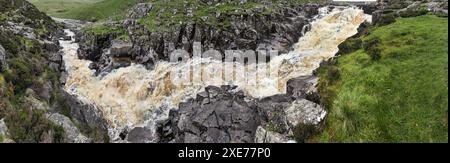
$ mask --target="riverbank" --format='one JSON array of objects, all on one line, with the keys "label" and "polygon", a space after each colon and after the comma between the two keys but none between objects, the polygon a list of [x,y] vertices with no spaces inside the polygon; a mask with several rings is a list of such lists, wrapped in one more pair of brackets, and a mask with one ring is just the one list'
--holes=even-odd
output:
[{"label": "riverbank", "polygon": [[349,45],[347,49],[355,49],[342,55],[319,70],[319,92],[325,105],[329,112],[323,133],[311,141],[316,142],[448,142],[448,23],[448,19],[427,15],[410,18],[398,18],[396,23],[385,26],[371,28],[368,35],[350,39],[344,44]]}]

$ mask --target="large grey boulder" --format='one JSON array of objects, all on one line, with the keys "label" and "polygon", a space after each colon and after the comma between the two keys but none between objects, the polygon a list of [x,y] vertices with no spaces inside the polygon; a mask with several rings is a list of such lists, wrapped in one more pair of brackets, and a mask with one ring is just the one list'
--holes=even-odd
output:
[{"label": "large grey boulder", "polygon": [[153,131],[151,131],[151,129],[144,127],[136,127],[129,132],[127,136],[127,141],[133,143],[147,143],[152,142],[156,139],[151,135],[153,135]]},{"label": "large grey boulder", "polygon": [[124,41],[120,40],[115,40],[111,42],[113,43],[112,44],[110,49],[110,53],[109,53],[111,57],[131,57],[131,53],[130,53],[132,48],[132,44],[129,42]]},{"label": "large grey boulder", "polygon": [[65,135],[65,142],[70,143],[89,143],[90,141],[90,139],[83,135],[70,119],[67,117],[58,113],[52,113],[54,114],[49,113],[46,115],[48,119],[54,123],[63,127]]},{"label": "large grey boulder", "polygon": [[313,125],[318,126],[320,122],[322,122],[324,119],[327,113],[323,107],[317,104],[310,101],[304,99],[300,99],[293,102],[290,107],[286,108],[285,110],[287,123],[292,127],[295,127],[300,124]]},{"label": "large grey boulder", "polygon": [[4,71],[4,70],[6,67],[6,52],[4,48],[3,49],[2,45],[0,45],[0,72]]},{"label": "large grey boulder", "polygon": [[255,138],[255,142],[264,143],[262,142],[273,143],[280,143],[293,142],[294,137],[296,141],[302,142],[321,129],[321,125],[324,120],[327,113],[323,107],[316,103],[304,98],[309,98],[308,93],[310,89],[313,92],[315,85],[310,83],[315,83],[314,78],[306,77],[301,77],[296,79],[291,80],[288,89],[288,94],[276,95],[258,100],[255,105],[256,105],[261,121],[260,129],[258,129]]},{"label": "large grey boulder", "polygon": [[59,51],[60,49],[60,47],[58,43],[53,42],[45,40],[44,42],[43,40],[43,48],[47,50],[49,52],[55,53]]}]

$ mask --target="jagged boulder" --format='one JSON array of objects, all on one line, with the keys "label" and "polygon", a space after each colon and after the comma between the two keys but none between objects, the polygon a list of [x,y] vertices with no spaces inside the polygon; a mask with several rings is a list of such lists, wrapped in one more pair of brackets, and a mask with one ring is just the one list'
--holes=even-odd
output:
[{"label": "jagged boulder", "polygon": [[[179,109],[170,111],[168,119],[160,122],[157,125],[158,142],[173,142],[196,143],[203,142],[220,143],[239,142],[249,143],[253,142],[262,143],[279,143],[302,142],[321,129],[321,125],[327,112],[320,105],[302,98],[293,96],[300,94],[299,92],[294,92],[290,95],[286,94],[275,95],[261,99],[254,99],[250,97],[246,97],[242,91],[237,91],[237,87],[227,86],[217,87],[213,86],[209,86],[202,92],[198,94],[196,98],[180,104]],[[138,142],[139,138],[147,139],[152,130],[146,130],[143,128],[136,128],[136,133],[128,137],[129,141]],[[309,126],[305,130],[301,126]]]},{"label": "jagged boulder", "polygon": [[262,120],[261,126],[262,126],[267,130],[275,132],[282,134],[289,134],[290,130],[290,126],[288,124],[286,120],[286,114],[285,109],[291,106],[291,103],[293,103],[295,99],[287,95],[275,95],[273,96],[267,97],[259,100],[256,102],[256,106],[258,110],[259,115]]},{"label": "jagged boulder", "polygon": [[65,141],[63,142],[72,143],[87,143],[91,141],[85,136],[84,136],[68,117],[65,116],[57,113],[49,113],[46,115],[48,119],[54,123],[63,127],[64,131]]}]

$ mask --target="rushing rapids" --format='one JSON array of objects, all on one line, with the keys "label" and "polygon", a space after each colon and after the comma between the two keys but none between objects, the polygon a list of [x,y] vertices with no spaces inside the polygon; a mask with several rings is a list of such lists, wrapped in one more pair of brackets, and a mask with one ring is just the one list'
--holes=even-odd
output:
[{"label": "rushing rapids", "polygon": [[[207,85],[236,85],[250,97],[260,98],[282,93],[285,93],[286,82],[290,79],[301,76],[312,74],[313,70],[318,69],[319,63],[334,56],[338,51],[338,45],[350,37],[356,34],[361,23],[370,20],[370,16],[364,14],[362,10],[355,8],[337,8],[330,11],[325,7],[321,13],[311,25],[311,30],[305,33],[294,46],[294,50],[289,53],[276,56],[266,63],[245,65],[237,63],[225,63],[211,59],[193,58],[179,63],[165,62],[157,63],[154,70],[147,70],[144,66],[136,64],[115,70],[105,76],[100,77],[94,76],[94,71],[89,69],[90,61],[77,59],[77,53],[78,45],[72,41],[60,41],[64,53],[63,57],[68,74],[65,89],[68,93],[76,95],[85,102],[93,104],[101,109],[112,128],[121,128],[127,126],[135,126],[143,123],[147,120],[146,115],[149,111],[159,107],[177,108],[178,104],[184,100],[194,97],[199,92],[203,91]],[[188,82],[177,83],[171,80],[171,72],[190,72],[185,70],[201,71],[200,77],[191,74]],[[243,70],[240,77],[225,78],[227,72],[223,71],[223,67],[233,67],[237,70]],[[73,32],[66,30],[69,35],[74,36]],[[201,80],[208,75],[213,77]]]}]

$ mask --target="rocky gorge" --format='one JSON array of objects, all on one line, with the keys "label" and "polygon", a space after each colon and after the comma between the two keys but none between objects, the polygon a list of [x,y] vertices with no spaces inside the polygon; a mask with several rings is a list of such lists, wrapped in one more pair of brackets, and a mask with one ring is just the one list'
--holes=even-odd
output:
[{"label": "rocky gorge", "polygon": [[[314,71],[326,61],[333,58],[342,47],[337,47],[348,38],[364,32],[365,28],[374,24],[381,24],[396,16],[420,14],[423,6],[428,6],[427,11],[446,13],[445,2],[405,2],[395,8],[388,8],[390,1],[364,5],[358,7],[334,6],[326,3],[285,6],[278,6],[270,3],[239,9],[211,11],[206,15],[194,5],[185,1],[182,10],[176,8],[165,8],[156,3],[137,3],[129,12],[123,20],[84,24],[82,22],[67,20],[51,20],[45,16],[46,22],[54,22],[54,29],[45,36],[34,36],[28,32],[18,34],[37,40],[50,55],[45,58],[50,68],[57,74],[51,83],[42,84],[41,89],[32,88],[26,91],[32,106],[43,107],[45,119],[64,130],[63,142],[72,142],[190,143],[202,142],[213,143],[274,143],[307,142],[308,138],[319,132],[323,126],[327,113],[317,92],[318,79]],[[247,65],[239,63],[230,63],[220,61],[190,59],[184,62],[174,63],[169,62],[171,52],[177,49],[184,49],[192,55],[195,41],[201,43],[200,51],[216,49],[222,52],[226,50],[253,50],[262,51],[268,66],[281,67],[281,76],[273,78],[258,78],[259,86],[246,85],[238,81],[231,81],[220,79],[198,85],[176,85],[171,82],[168,73],[201,65],[216,67],[229,64],[244,69]],[[0,46],[0,69],[12,66],[10,54],[17,54],[2,42]],[[211,6],[244,5],[245,1],[218,2],[207,2]],[[20,25],[12,25],[8,22],[1,31],[27,31]],[[181,20],[166,26],[157,21],[164,22],[168,9],[174,20]],[[7,135],[7,125],[0,124],[1,134]],[[266,56],[272,51],[279,51],[280,56]],[[0,82],[0,95],[8,90]],[[247,74],[258,74],[258,70],[247,70]],[[14,1],[5,1],[5,4],[18,4]],[[59,129],[54,129],[46,133],[56,133]],[[55,98],[57,102],[45,102]],[[260,61],[262,56],[256,55]],[[31,47],[25,47],[26,51]]]},{"label": "rocky gorge", "polygon": [[[247,86],[237,83],[230,85],[223,85],[226,81],[214,83],[210,86],[175,86],[166,78],[171,69],[177,70],[190,64],[195,67],[198,63],[218,65],[222,64],[211,60],[198,61],[194,58],[186,64],[171,64],[163,60],[151,69],[136,63],[112,71],[108,74],[94,77],[96,71],[85,69],[92,66],[92,61],[80,62],[77,58],[80,53],[78,48],[78,55],[72,50],[63,52],[71,54],[70,59],[65,59],[68,71],[82,65],[84,70],[71,77],[70,73],[65,87],[70,93],[82,96],[101,108],[106,115],[106,119],[116,128],[110,134],[114,141],[137,142],[280,142],[295,142],[294,133],[301,133],[297,140],[301,142],[318,130],[326,114],[324,108],[310,100],[317,101],[317,95],[314,91],[317,80],[312,75],[312,71],[318,67],[323,58],[329,58],[337,52],[337,45],[348,37],[356,34],[359,24],[369,19],[362,11],[352,8],[326,8],[321,9],[323,13],[317,19],[324,19],[316,25],[330,26],[329,31],[316,27],[311,27],[311,32],[303,39],[321,39],[323,43],[317,42],[312,44],[308,41],[299,41],[295,50],[286,55],[274,56],[268,64],[285,66],[287,75],[280,78],[271,78],[259,79],[260,82],[266,82],[270,85],[256,86]],[[108,51],[120,55],[118,48],[113,46],[119,43],[114,42]],[[333,25],[326,21],[341,21],[334,27],[343,29],[336,32]],[[327,45],[322,50],[312,48],[316,46],[324,46],[323,42]],[[117,97],[128,99],[123,102],[117,100]],[[278,86],[274,83],[283,83],[288,86]],[[307,54],[302,51],[311,48]],[[284,63],[291,59],[293,63]],[[108,94],[104,94],[104,90],[109,90]],[[330,35],[319,35],[326,32]],[[308,62],[297,61],[303,59]]]}]

